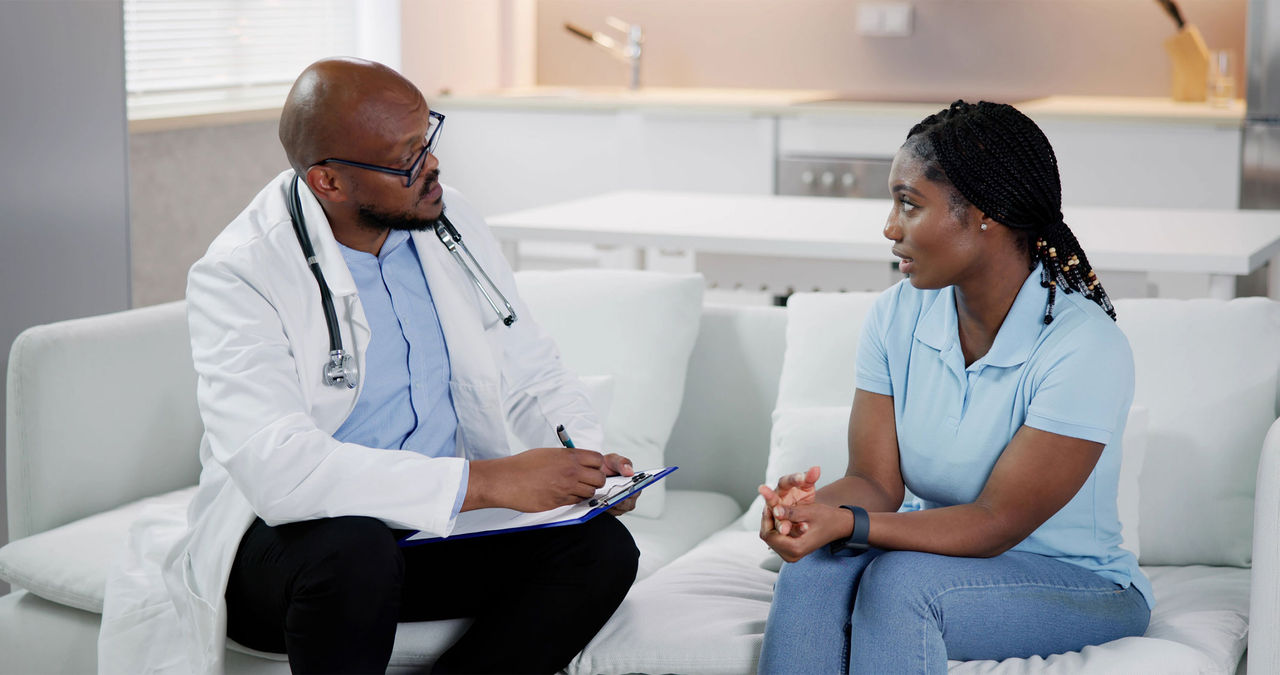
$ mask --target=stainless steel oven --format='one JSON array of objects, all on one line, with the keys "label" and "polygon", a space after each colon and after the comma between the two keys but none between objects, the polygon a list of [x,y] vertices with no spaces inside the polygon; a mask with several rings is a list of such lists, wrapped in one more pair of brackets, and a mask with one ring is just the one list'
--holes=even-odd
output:
[{"label": "stainless steel oven", "polygon": [[846,157],[793,155],[780,157],[777,161],[775,193],[781,195],[792,195],[861,198],[889,198],[888,179],[892,157]]}]

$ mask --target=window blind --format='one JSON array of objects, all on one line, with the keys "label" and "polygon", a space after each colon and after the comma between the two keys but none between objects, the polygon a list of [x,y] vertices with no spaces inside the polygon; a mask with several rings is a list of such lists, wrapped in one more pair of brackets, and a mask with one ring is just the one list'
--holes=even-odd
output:
[{"label": "window blind", "polygon": [[324,56],[357,54],[358,25],[357,0],[124,0],[126,92],[130,119],[178,114],[192,114],[280,106],[292,83],[305,66]]}]

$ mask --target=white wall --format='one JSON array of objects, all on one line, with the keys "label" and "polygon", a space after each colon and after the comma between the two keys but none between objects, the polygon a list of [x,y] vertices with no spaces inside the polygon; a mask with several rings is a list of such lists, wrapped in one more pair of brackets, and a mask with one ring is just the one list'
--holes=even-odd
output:
[{"label": "white wall", "polygon": [[[96,0],[4,0],[0,6],[0,144],[0,289],[0,365],[7,374],[9,346],[22,330],[32,325],[124,309],[129,305],[127,187],[127,133],[124,96],[123,17],[121,2]],[[0,498],[0,545],[8,541],[7,502]],[[0,583],[0,594],[9,591]]]},{"label": "white wall", "polygon": [[405,0],[401,7],[402,73],[419,87],[430,101],[437,93],[452,91],[478,91],[517,86],[529,86],[535,83],[534,43],[537,11],[536,0]]}]

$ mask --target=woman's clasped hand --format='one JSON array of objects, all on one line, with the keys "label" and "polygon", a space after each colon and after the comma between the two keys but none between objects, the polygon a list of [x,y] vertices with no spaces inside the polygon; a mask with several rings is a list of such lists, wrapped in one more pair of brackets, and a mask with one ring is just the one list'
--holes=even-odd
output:
[{"label": "woman's clasped hand", "polygon": [[774,488],[762,484],[757,490],[766,502],[761,515],[760,537],[786,561],[793,562],[834,540],[849,536],[853,525],[851,512],[816,501],[816,485],[821,473],[820,467],[812,466],[807,471],[784,475]]}]

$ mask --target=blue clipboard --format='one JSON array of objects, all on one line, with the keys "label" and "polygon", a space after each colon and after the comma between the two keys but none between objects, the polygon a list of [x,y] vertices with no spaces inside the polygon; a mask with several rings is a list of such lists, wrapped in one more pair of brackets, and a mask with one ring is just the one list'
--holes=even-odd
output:
[{"label": "blue clipboard", "polygon": [[453,532],[447,537],[426,536],[421,532],[413,532],[398,541],[401,548],[445,540],[455,540],[583,523],[606,511],[654,484],[676,470],[677,465],[663,468],[637,472],[631,477],[614,476],[608,478],[605,486],[598,491],[595,497],[578,503],[539,513],[526,513],[504,508],[480,509],[461,513],[456,520]]}]

